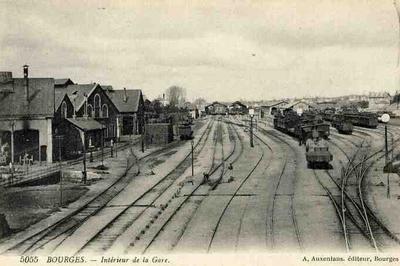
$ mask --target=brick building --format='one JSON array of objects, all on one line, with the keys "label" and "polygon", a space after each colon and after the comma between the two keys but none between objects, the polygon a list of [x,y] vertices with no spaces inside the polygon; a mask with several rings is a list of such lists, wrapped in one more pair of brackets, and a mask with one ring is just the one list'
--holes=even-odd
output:
[{"label": "brick building", "polygon": [[56,88],[56,91],[65,91],[72,103],[74,112],[73,116],[77,118],[87,118],[87,120],[93,119],[105,126],[104,136],[105,141],[117,138],[117,124],[118,110],[100,85],[95,83],[96,84],[77,84],[69,85],[60,88]]},{"label": "brick building", "polygon": [[141,90],[128,90],[125,88],[122,90],[113,90],[111,86],[102,86],[104,89],[107,95],[111,100],[115,106],[118,112],[116,120],[116,125],[117,130],[116,134],[117,138],[123,135],[140,134],[143,132],[144,114],[144,102],[142,92]]},{"label": "brick building", "polygon": [[12,72],[0,72],[0,142],[2,162],[5,163],[17,161],[26,154],[33,158],[34,160],[52,162],[53,158],[53,145],[52,124],[55,111],[55,103],[54,82],[54,78],[29,78],[28,73],[28,66],[25,65],[23,69],[24,78],[13,78]]}]

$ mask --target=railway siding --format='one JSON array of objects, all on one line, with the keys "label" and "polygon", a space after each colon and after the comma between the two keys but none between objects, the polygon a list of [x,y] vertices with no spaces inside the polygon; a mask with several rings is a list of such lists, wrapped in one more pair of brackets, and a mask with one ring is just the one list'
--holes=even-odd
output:
[{"label": "railway siding", "polygon": [[[287,135],[280,132],[275,131],[277,135],[288,143],[295,154],[296,162],[296,178],[294,188],[294,193],[293,202],[287,201],[286,206],[293,205],[293,209],[296,217],[297,226],[300,230],[300,234],[304,250],[310,251],[317,250],[323,251],[320,243],[324,243],[326,247],[326,251],[337,250],[342,250],[343,245],[342,238],[342,234],[340,228],[337,224],[337,220],[336,213],[328,197],[314,177],[312,169],[307,169],[305,155],[305,150],[304,146],[299,146],[298,141]],[[272,130],[272,125],[267,125],[267,129]]]}]

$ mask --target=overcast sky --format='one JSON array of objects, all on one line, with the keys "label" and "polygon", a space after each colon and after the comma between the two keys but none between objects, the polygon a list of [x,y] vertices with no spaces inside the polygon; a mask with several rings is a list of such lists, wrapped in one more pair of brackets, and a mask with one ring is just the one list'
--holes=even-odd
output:
[{"label": "overcast sky", "polygon": [[68,77],[79,83],[95,82],[112,85],[116,88],[141,88],[150,99],[159,95],[172,84],[186,88],[189,100],[201,96],[209,100],[266,99],[300,96],[333,96],[370,91],[388,91],[392,93],[399,87],[400,72],[397,63],[399,40],[399,27],[396,12],[392,0],[349,0],[323,1],[319,0],[275,1],[168,1],[97,1],[93,0],[61,1],[0,1],[0,71],[13,71],[13,76],[22,76],[22,65],[30,64],[30,77]]}]

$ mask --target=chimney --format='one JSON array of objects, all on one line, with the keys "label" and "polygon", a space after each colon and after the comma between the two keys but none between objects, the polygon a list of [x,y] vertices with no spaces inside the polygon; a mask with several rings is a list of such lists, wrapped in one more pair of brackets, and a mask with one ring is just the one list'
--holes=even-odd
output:
[{"label": "chimney", "polygon": [[28,70],[29,66],[28,65],[24,65],[23,67],[24,81],[24,90],[25,98],[28,104],[29,100],[29,85]]},{"label": "chimney", "polygon": [[123,100],[126,104],[127,100],[127,95],[126,88],[124,88],[124,93],[123,97],[124,96]]}]

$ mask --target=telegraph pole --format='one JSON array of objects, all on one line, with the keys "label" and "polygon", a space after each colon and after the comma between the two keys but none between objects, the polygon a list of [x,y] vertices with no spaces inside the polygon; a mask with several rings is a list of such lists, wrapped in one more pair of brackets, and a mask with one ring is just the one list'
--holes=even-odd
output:
[{"label": "telegraph pole", "polygon": [[191,155],[192,169],[191,168],[192,172],[192,176],[194,176],[194,141],[192,138],[191,143]]},{"label": "telegraph pole", "polygon": [[103,169],[104,167],[104,129],[102,129],[101,134],[101,165]]},{"label": "telegraph pole", "polygon": [[85,185],[87,181],[86,161],[86,134],[84,131],[83,136],[83,176],[82,180]]},{"label": "telegraph pole", "polygon": [[56,139],[58,140],[58,149],[60,173],[60,182],[59,180],[60,188],[60,200],[59,205],[60,207],[63,206],[63,186],[62,188],[63,182],[63,176],[62,167],[61,150],[61,142],[63,138],[63,135],[56,135]]}]

